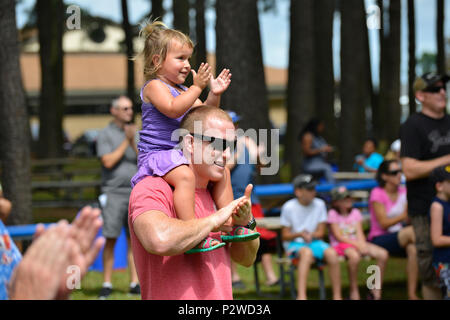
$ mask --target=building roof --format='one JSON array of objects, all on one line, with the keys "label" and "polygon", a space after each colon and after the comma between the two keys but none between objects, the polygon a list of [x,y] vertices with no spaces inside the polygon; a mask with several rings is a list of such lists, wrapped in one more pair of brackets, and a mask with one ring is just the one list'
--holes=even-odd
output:
[{"label": "building roof", "polygon": [[[67,32],[63,35],[64,61],[64,83],[68,104],[91,104],[103,101],[109,101],[112,96],[126,92],[127,80],[127,58],[124,53],[120,53],[124,35],[122,28],[115,26],[105,26],[104,31],[106,36],[103,42],[97,43],[91,39],[86,30],[75,30]],[[41,83],[40,70],[38,34],[36,29],[21,30],[22,50],[20,60],[22,71],[22,76],[25,89],[32,105],[37,105]],[[270,93],[282,93],[287,83],[287,70],[265,66],[266,82]],[[135,86],[137,91],[143,84],[144,80],[142,72],[142,61],[137,59],[135,65]],[[139,38],[134,38],[134,48],[140,50],[143,45]],[[208,61],[214,69],[215,65],[215,54],[208,54]]]}]

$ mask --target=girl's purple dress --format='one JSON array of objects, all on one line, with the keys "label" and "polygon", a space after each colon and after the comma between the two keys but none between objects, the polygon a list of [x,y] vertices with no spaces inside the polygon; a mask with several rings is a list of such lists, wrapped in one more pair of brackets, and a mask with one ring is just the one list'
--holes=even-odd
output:
[{"label": "girl's purple dress", "polygon": [[[151,81],[161,81],[158,79],[152,79],[144,84],[141,90],[140,96],[142,101],[142,129],[140,132],[140,139],[137,147],[139,152],[138,157],[138,170],[131,181],[132,188],[140,181],[147,176],[158,176],[162,177],[175,168],[184,164],[188,164],[187,160],[183,155],[181,150],[177,148],[178,140],[172,141],[172,133],[180,127],[180,123],[185,114],[176,119],[169,118],[160,112],[153,104],[145,102],[143,98],[143,91],[146,85]],[[162,81],[169,89],[174,98],[181,94],[173,87]],[[187,90],[186,86],[179,85],[178,87],[183,91]]]}]

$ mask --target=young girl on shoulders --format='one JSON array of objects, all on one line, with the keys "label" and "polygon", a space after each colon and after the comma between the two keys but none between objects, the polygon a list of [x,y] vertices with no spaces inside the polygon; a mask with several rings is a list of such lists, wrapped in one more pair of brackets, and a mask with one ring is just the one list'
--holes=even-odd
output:
[{"label": "young girl on shoulders", "polygon": [[357,208],[353,208],[353,201],[348,190],[343,186],[334,188],[331,192],[332,200],[332,207],[329,211],[328,216],[328,222],[330,229],[329,237],[331,246],[335,249],[339,256],[345,257],[348,261],[348,266],[350,293],[350,299],[355,300],[360,299],[358,284],[358,266],[362,256],[367,256],[376,259],[380,274],[380,287],[371,290],[369,296],[377,300],[381,298],[381,286],[385,267],[388,257],[388,252],[384,249],[371,243],[367,242],[363,230],[361,213]]},{"label": "young girl on shoulders", "polygon": [[[145,39],[145,45],[142,53],[144,61],[144,76],[146,81],[141,90],[142,110],[142,129],[140,133],[140,141],[138,145],[138,171],[131,181],[132,187],[148,176],[156,176],[161,177],[174,188],[173,195],[175,210],[179,219],[190,220],[195,218],[194,204],[195,192],[195,177],[180,149],[176,148],[178,141],[172,140],[172,135],[179,127],[181,121],[186,113],[191,109],[203,104],[219,107],[221,95],[227,90],[231,81],[231,72],[225,68],[215,80],[211,73],[211,67],[206,63],[202,63],[197,72],[191,69],[189,61],[193,52],[194,45],[190,38],[182,32],[167,28],[161,21],[155,21],[143,27],[142,34]],[[215,183],[212,189],[212,195],[217,207],[222,208],[233,200],[229,170],[225,170],[224,178],[220,181]],[[244,241],[256,238],[260,235],[242,226],[235,226],[230,235],[221,238],[228,241]],[[225,245],[224,243],[212,238],[208,237],[197,246],[186,253],[191,253],[215,250]],[[209,85],[210,90],[207,99],[204,104],[199,98],[200,94]],[[190,73],[193,77],[193,84],[188,88],[183,85]]]}]

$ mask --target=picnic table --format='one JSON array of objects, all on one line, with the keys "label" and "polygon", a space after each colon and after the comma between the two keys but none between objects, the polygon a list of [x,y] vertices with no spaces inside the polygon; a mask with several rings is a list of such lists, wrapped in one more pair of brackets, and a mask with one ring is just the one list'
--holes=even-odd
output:
[{"label": "picnic table", "polygon": [[[100,193],[101,181],[101,167],[98,159],[56,158],[51,159],[44,159],[32,160],[31,164],[32,172],[32,178],[31,189],[35,199],[37,193],[44,193],[40,198],[44,200],[33,200],[33,207],[57,208],[58,207],[80,207],[91,203],[96,200]],[[80,161],[84,162],[80,167]],[[86,193],[94,195],[86,196]]]}]

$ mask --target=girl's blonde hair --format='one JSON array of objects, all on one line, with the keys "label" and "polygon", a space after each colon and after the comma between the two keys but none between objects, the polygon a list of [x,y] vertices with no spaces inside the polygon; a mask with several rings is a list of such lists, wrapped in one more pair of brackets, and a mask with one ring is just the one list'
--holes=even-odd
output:
[{"label": "girl's blonde hair", "polygon": [[[180,31],[168,28],[162,21],[148,21],[142,28],[139,35],[145,39],[145,43],[143,51],[139,54],[143,56],[144,62],[144,77],[146,81],[156,78],[157,71],[161,68],[167,54],[171,41],[175,40],[179,41],[181,45],[186,45],[193,49],[194,48],[194,44],[187,34],[185,34]],[[155,64],[153,58],[156,54],[159,58]]]}]

